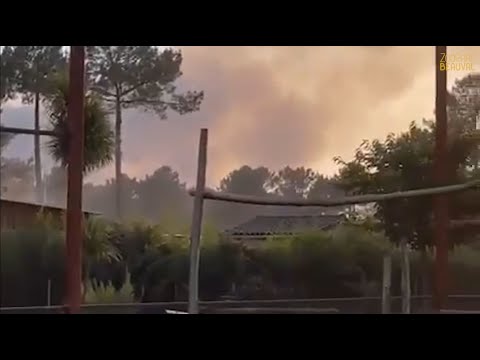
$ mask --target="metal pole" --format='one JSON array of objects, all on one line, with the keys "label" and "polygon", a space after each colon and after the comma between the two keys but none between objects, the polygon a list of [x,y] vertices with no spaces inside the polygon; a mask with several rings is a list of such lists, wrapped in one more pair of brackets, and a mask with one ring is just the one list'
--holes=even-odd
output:
[{"label": "metal pole", "polygon": [[47,306],[50,307],[51,305],[51,279],[49,278],[47,282]]},{"label": "metal pole", "polygon": [[[435,109],[436,115],[434,172],[435,186],[447,185],[447,162],[448,160],[447,147],[447,74],[446,67],[441,69],[441,60],[446,58],[447,50],[447,46],[436,46],[436,94]],[[439,310],[446,307],[447,295],[448,273],[448,223],[449,225],[447,195],[443,195],[434,196],[434,238],[436,250],[435,253],[434,276],[433,308]]]},{"label": "metal pole", "polygon": [[392,259],[390,254],[386,254],[383,259],[383,275],[382,298],[382,314],[390,314],[391,300],[391,271]]},{"label": "metal pole", "polygon": [[69,135],[69,151],[67,197],[66,247],[66,273],[67,307],[69,313],[79,313],[82,299],[81,293],[82,275],[82,244],[84,232],[83,227],[82,198],[84,131],[84,104],[85,52],[84,46],[71,46],[69,72],[69,92],[68,113]]},{"label": "metal pole", "polygon": [[411,310],[411,294],[410,271],[410,267],[407,238],[403,238],[400,245],[401,247],[401,280],[402,302],[402,314],[410,314]]},{"label": "metal pole", "polygon": [[207,153],[208,133],[208,129],[201,129],[199,148],[197,171],[197,179],[192,220],[190,252],[189,292],[188,310],[189,314],[198,314],[199,310],[198,305],[199,300],[198,295],[199,269],[200,255],[200,238],[201,234],[203,210],[204,194],[206,178]]}]

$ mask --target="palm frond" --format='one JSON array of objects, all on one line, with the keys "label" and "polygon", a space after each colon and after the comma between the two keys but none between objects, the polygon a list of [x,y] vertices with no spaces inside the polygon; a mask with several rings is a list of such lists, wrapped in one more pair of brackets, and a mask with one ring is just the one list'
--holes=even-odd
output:
[{"label": "palm frond", "polygon": [[108,236],[109,226],[106,222],[101,219],[90,218],[86,223],[85,230],[85,238],[84,249],[86,257],[93,261],[109,261],[107,262],[121,261],[122,258],[120,252],[116,246],[110,241]]},{"label": "palm frond", "polygon": [[[84,160],[84,172],[89,172],[107,165],[113,160],[114,142],[114,135],[108,117],[108,113],[105,109],[100,99],[92,93],[87,93],[85,99],[85,107],[84,111],[85,117]],[[64,166],[68,165],[69,134],[67,117],[68,97],[68,80],[65,74],[60,74],[53,79],[49,94],[45,97],[44,101],[53,130],[58,132],[60,136],[52,138],[47,145],[53,158]]]}]

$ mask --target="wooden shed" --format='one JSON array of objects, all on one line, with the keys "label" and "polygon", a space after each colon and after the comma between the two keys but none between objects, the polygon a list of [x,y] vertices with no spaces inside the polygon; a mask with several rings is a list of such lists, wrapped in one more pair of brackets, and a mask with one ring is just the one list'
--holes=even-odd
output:
[{"label": "wooden shed", "polygon": [[[0,230],[21,228],[25,228],[33,225],[37,219],[40,212],[51,215],[54,219],[58,219],[63,223],[66,209],[60,207],[54,206],[3,199],[0,199]],[[90,211],[83,211],[86,218],[95,215],[101,215]]]}]

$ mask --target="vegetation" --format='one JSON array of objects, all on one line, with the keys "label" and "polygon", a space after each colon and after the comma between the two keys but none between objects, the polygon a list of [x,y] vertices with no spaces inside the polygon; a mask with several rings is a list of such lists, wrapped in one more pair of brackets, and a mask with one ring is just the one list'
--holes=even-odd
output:
[{"label": "vegetation", "polygon": [[[84,300],[89,303],[186,300],[188,279],[188,241],[191,201],[177,172],[169,166],[161,166],[143,179],[130,178],[121,172],[121,145],[122,111],[127,108],[144,108],[165,118],[168,109],[182,114],[198,110],[203,98],[203,92],[176,93],[175,82],[181,75],[182,56],[180,52],[145,46],[100,46],[89,48],[88,73],[90,86],[86,96],[85,172],[96,170],[116,158],[115,178],[102,185],[87,184],[84,189],[85,205],[110,217],[123,216],[151,221],[116,224],[97,219],[86,222],[84,249]],[[243,299],[369,296],[380,295],[382,258],[387,251],[393,252],[394,268],[393,294],[399,294],[400,255],[396,245],[404,237],[410,242],[414,293],[425,293],[425,270],[432,264],[432,198],[413,198],[378,203],[370,217],[340,207],[329,211],[349,213],[345,223],[333,230],[279,238],[270,238],[258,247],[249,247],[223,239],[217,229],[235,225],[259,213],[313,214],[310,210],[296,210],[223,203],[208,203],[206,209],[207,225],[203,228],[200,270],[200,299],[217,300],[228,294]],[[348,194],[379,193],[428,187],[432,186],[434,127],[432,122],[424,121],[421,125],[413,123],[406,132],[390,135],[384,140],[366,141],[360,145],[351,161],[336,159],[341,168],[337,177],[327,178],[306,167],[292,168],[288,166],[276,171],[263,167],[242,166],[226,175],[219,185],[219,191],[270,197],[297,198],[329,198]],[[66,120],[68,80],[63,69],[65,61],[60,47],[3,47],[1,57],[1,102],[21,94],[24,101],[34,103],[35,127],[39,125],[39,105],[42,98],[52,125],[62,136],[49,142],[49,150],[59,163],[46,178],[48,199],[59,205],[63,204],[66,181],[64,168],[67,164],[68,135]],[[64,242],[59,220],[41,216],[35,227],[1,232],[1,306],[45,305],[48,297],[54,305],[64,302]],[[449,162],[449,182],[456,183],[479,177],[478,152],[479,134],[474,125],[480,102],[468,89],[480,85],[479,77],[472,75],[457,81],[450,95],[448,111],[450,123]],[[480,241],[477,233],[455,230],[450,233],[452,241],[450,260],[454,280],[452,292],[472,294],[480,292]],[[35,143],[35,163],[1,158],[1,182],[17,194],[29,194],[33,188],[35,172],[38,185],[40,160],[38,138]],[[451,218],[478,216],[480,200],[478,189],[449,197]],[[111,110],[115,110],[115,138],[107,118]],[[2,134],[0,144],[3,149],[11,138]]]},{"label": "vegetation", "polygon": [[[178,172],[168,166],[163,166],[142,178],[131,178],[125,175],[123,179],[124,191],[122,195],[122,200],[125,205],[125,218],[148,221],[152,223],[167,222],[171,223],[176,221],[182,224],[190,222],[192,202],[191,198],[188,194],[186,185],[179,176]],[[322,211],[329,213],[336,213],[347,210],[343,207],[331,209],[310,209],[265,207],[217,202],[207,202],[205,213],[207,220],[220,228],[234,226],[253,217],[258,214],[310,214]],[[278,177],[276,173],[266,168],[254,168],[247,166],[243,166],[228,174],[220,183],[219,191],[266,196],[284,196],[275,192],[272,181],[273,176]],[[115,203],[115,179],[109,179],[103,184],[85,184],[83,193],[85,207],[99,212],[108,218],[116,218]],[[65,200],[66,179],[58,168],[53,168],[46,178],[48,202],[54,204],[63,204]],[[312,198],[341,196],[344,192],[337,187],[333,181],[320,175],[316,175],[315,181],[305,196]],[[287,178],[281,181],[289,181]]]},{"label": "vegetation", "polygon": [[13,47],[9,46],[3,46],[0,50],[0,70],[1,74],[0,79],[0,105],[5,101],[9,99],[13,98],[15,86],[14,85],[15,81],[16,69],[13,59]]},{"label": "vegetation", "polygon": [[[393,294],[400,294],[400,255],[383,234],[367,229],[360,225],[344,224],[335,230],[267,240],[263,245],[257,248],[246,247],[220,238],[216,230],[208,224],[204,229],[201,253],[200,278],[200,298],[204,300],[219,300],[227,295],[243,299],[302,298],[372,296],[381,296],[382,258],[386,251],[394,251],[394,265]],[[139,223],[123,225],[93,222],[88,225],[89,234],[86,238],[84,271],[85,303],[172,301],[186,301],[188,280],[188,239],[174,236],[164,223],[163,227]],[[46,305],[48,281],[51,280],[52,304],[62,303],[63,285],[63,241],[54,219],[44,218],[35,228],[13,232],[3,232],[1,245],[2,267],[1,280],[2,306]],[[454,277],[454,294],[474,294],[480,291],[478,279],[480,275],[480,245],[461,245],[452,250],[450,260]],[[421,282],[418,252],[411,252],[413,294]]]},{"label": "vegetation", "polygon": [[92,281],[87,282],[84,302],[87,304],[111,304],[132,303],[134,302],[133,293],[133,288],[128,276],[124,285],[118,290],[111,284],[95,286]]},{"label": "vegetation", "polygon": [[154,46],[91,46],[89,50],[88,72],[90,76],[92,90],[98,94],[106,104],[115,110],[115,192],[116,216],[122,218],[122,199],[121,144],[122,110],[128,108],[141,108],[155,112],[164,120],[168,109],[183,114],[198,110],[203,99],[203,92],[190,91],[183,94],[178,93],[175,84],[176,80],[182,76],[181,67],[183,59],[180,51],[169,49],[160,51]]},{"label": "vegetation", "polygon": [[[55,160],[66,166],[67,164],[69,136],[67,126],[68,78],[66,74],[67,60],[61,46],[50,47],[34,46],[19,46],[15,47],[2,47],[2,102],[16,97],[19,93],[24,103],[34,103],[34,129],[38,131],[40,124],[40,104],[43,103],[46,108],[52,128],[58,132],[61,136],[52,138],[48,144],[49,149]],[[87,92],[85,106],[85,148],[84,167],[86,172],[94,170],[104,166],[113,160],[113,153],[114,137],[104,105],[97,95]],[[34,162],[2,158],[2,183],[8,184],[2,187],[2,192],[14,193],[20,201],[22,196],[28,199],[31,192],[29,188],[31,183],[35,185],[36,200],[40,200],[43,196],[43,180],[41,174],[40,143],[39,136],[35,136],[34,149]],[[8,145],[11,135],[2,133],[1,138],[2,149]],[[30,169],[33,165],[34,180],[30,181]],[[15,181],[23,177],[29,181]]]},{"label": "vegetation", "polygon": [[[11,47],[11,63],[14,68],[13,70],[16,74],[13,87],[15,94],[21,94],[21,98],[24,103],[30,104],[34,103],[34,130],[40,130],[40,107],[41,97],[46,96],[51,89],[51,76],[57,71],[65,66],[66,60],[64,53],[61,46],[17,46]],[[41,200],[43,193],[43,189],[40,144],[40,135],[34,135],[34,155],[35,177],[37,200]]]},{"label": "vegetation", "polygon": [[[111,126],[108,119],[108,114],[103,105],[99,97],[88,91],[85,98],[84,112],[85,116],[84,164],[84,171],[88,172],[105,166],[113,160],[114,136]],[[68,93],[68,78],[65,72],[56,74],[52,79],[50,83],[51,89],[49,94],[45,97],[43,102],[46,107],[49,117],[52,129],[58,132],[60,136],[51,138],[48,143],[49,150],[54,159],[59,162],[64,166],[68,166],[68,155],[69,143],[67,113]]]}]

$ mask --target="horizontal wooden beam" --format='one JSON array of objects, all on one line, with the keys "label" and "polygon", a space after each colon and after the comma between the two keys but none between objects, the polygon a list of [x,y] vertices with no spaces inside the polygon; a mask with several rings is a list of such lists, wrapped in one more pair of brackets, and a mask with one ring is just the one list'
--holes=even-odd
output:
[{"label": "horizontal wooden beam", "polygon": [[[430,196],[440,194],[459,192],[476,187],[480,187],[480,180],[476,180],[467,183],[454,185],[396,192],[383,194],[371,194],[352,196],[341,198],[334,200],[309,200],[305,199],[299,200],[273,199],[261,197],[228,193],[224,193],[209,189],[206,189],[203,196],[206,199],[246,204],[284,206],[309,207],[332,207],[342,205],[362,204],[405,198],[424,196]],[[196,194],[196,189],[191,189],[188,193],[192,196]]]},{"label": "horizontal wooden beam", "polygon": [[51,130],[38,130],[22,128],[8,127],[1,126],[0,128],[0,132],[3,133],[19,134],[30,135],[35,135],[52,136],[56,136],[58,135],[55,131]]}]

